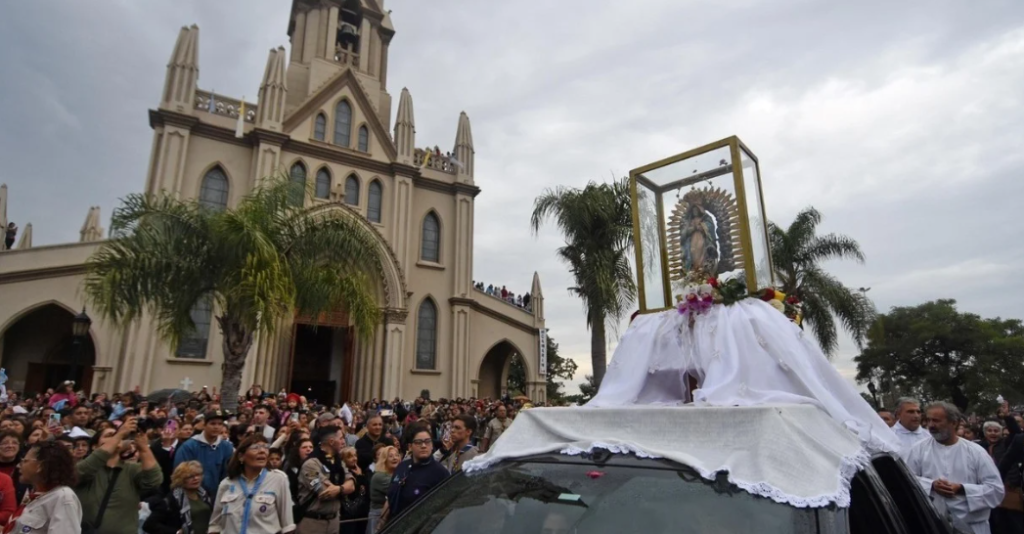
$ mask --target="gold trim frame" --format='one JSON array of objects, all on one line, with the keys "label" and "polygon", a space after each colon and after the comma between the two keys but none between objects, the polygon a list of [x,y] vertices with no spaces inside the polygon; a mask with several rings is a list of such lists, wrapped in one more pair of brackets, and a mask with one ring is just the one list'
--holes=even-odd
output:
[{"label": "gold trim frame", "polygon": [[[767,261],[770,280],[774,285],[774,267],[771,256],[767,217],[764,209],[763,188],[759,161],[750,149],[736,135],[630,170],[630,187],[638,296],[641,313],[651,313],[670,309],[674,301],[669,265],[665,208],[663,204],[663,194],[707,179],[706,173],[680,179],[659,187],[642,175],[651,171],[721,148],[729,147],[731,166],[724,168],[724,172],[732,174],[739,221],[740,244],[747,285],[751,292],[758,290],[756,269],[747,200],[747,192],[744,186],[742,160],[744,154],[752,160],[755,167],[757,191],[748,194],[758,194],[758,206],[764,219],[762,227],[768,255]],[[657,213],[660,262],[664,301],[668,306],[652,309],[648,308],[645,281],[645,250],[641,232],[638,182],[642,182],[654,194]]]}]

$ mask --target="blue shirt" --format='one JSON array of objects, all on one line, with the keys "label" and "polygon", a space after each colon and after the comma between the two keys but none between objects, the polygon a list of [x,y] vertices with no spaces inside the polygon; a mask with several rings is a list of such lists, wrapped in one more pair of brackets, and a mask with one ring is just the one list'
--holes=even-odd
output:
[{"label": "blue shirt", "polygon": [[202,432],[188,440],[175,451],[174,464],[175,468],[183,462],[194,460],[199,462],[203,468],[203,488],[212,495],[216,495],[220,482],[227,476],[226,469],[234,450],[232,443],[221,438],[215,443],[211,445],[206,439]]}]

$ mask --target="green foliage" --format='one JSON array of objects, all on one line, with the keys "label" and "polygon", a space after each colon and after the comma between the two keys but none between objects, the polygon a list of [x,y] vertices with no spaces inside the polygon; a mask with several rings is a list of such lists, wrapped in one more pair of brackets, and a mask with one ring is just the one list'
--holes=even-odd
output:
[{"label": "green foliage", "polygon": [[284,176],[271,178],[243,199],[235,209],[213,209],[169,195],[129,195],[112,215],[111,238],[89,259],[84,291],[92,307],[116,325],[125,326],[147,314],[153,317],[160,335],[175,347],[196,329],[190,312],[200,299],[213,299],[218,324],[225,338],[225,362],[222,391],[225,408],[234,409],[244,362],[256,332],[272,333],[279,322],[299,313],[313,317],[342,308],[349,314],[361,335],[370,335],[381,317],[370,275],[379,268],[380,248],[363,223],[345,212],[308,210],[293,202],[296,195],[309,195],[309,191]]},{"label": "green foliage", "polygon": [[831,356],[838,346],[837,318],[844,329],[861,345],[876,314],[873,304],[863,292],[847,288],[837,279],[823,270],[820,264],[831,259],[853,259],[863,264],[865,258],[857,242],[848,236],[836,234],[817,235],[816,230],[821,221],[821,214],[811,206],[798,213],[789,227],[784,229],[773,223],[769,223],[769,235],[776,282],[787,295],[794,295],[802,302],[804,321],[814,335],[825,354]]},{"label": "green foliage", "polygon": [[512,397],[519,395],[524,395],[527,390],[526,386],[527,376],[525,363],[521,355],[514,354],[509,364],[508,380],[506,386],[508,394]]},{"label": "green foliage", "polygon": [[549,334],[547,340],[547,368],[546,373],[547,399],[549,403],[556,404],[563,404],[566,398],[562,390],[562,382],[572,379],[578,367],[576,363],[571,359],[561,357],[558,353],[559,346]]},{"label": "green foliage", "polygon": [[585,375],[585,382],[579,385],[580,394],[568,396],[564,397],[566,401],[582,405],[590,401],[597,393],[599,387],[592,375]]},{"label": "green foliage", "polygon": [[1012,404],[1024,403],[1024,325],[1017,319],[984,319],[977,315],[957,311],[955,300],[939,300],[911,307],[895,307],[887,314],[880,315],[869,335],[867,345],[855,359],[858,366],[857,379],[862,382],[874,381],[888,401],[899,396],[915,396],[925,401],[949,400],[963,410],[986,411],[995,407],[997,396],[1002,395]]},{"label": "green foliage", "polygon": [[617,324],[620,319],[631,312],[636,296],[636,286],[629,260],[632,250],[632,215],[628,179],[623,178],[610,183],[590,183],[582,189],[560,187],[547,190],[535,200],[531,221],[531,229],[536,234],[545,220],[552,219],[564,238],[566,244],[558,249],[558,256],[568,267],[575,280],[575,287],[570,290],[581,299],[587,315],[587,326],[592,329],[591,356],[597,384],[603,378],[606,367],[606,350],[605,327],[609,321]]}]

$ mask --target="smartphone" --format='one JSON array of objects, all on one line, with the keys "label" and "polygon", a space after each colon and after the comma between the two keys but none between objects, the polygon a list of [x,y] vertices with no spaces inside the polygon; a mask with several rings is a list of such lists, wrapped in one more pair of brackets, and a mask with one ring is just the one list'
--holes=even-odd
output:
[{"label": "smartphone", "polygon": [[52,413],[49,417],[49,426],[55,428],[61,426],[61,416],[57,413]]},{"label": "smartphone", "polygon": [[176,420],[170,419],[172,420],[168,420],[165,426],[165,429],[172,433],[176,433],[178,429],[178,424]]},{"label": "smartphone", "polygon": [[297,422],[299,421],[299,413],[295,412],[294,412],[290,415],[289,419],[290,421]]}]

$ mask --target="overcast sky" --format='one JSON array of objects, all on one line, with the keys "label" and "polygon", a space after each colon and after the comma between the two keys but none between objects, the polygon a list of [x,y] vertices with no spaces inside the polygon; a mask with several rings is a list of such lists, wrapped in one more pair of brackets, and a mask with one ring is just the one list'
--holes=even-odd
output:
[{"label": "overcast sky", "polygon": [[[775,0],[524,1],[387,0],[397,33],[390,49],[388,84],[396,105],[401,87],[409,87],[415,102],[418,146],[452,147],[460,110],[471,116],[475,143],[477,196],[475,278],[523,292],[539,270],[546,298],[547,325],[564,353],[580,363],[579,379],[590,370],[589,340],[580,303],[566,292],[573,283],[553,253],[562,240],[552,227],[533,237],[527,228],[533,199],[548,187],[582,185],[628,174],[629,169],[735,133],[761,158],[768,218],[786,225],[800,208],[814,204],[824,215],[823,232],[842,232],[860,241],[868,263],[838,263],[828,267],[851,287],[867,287],[880,310],[942,298],[957,298],[961,309],[987,316],[1024,317],[1024,248],[1021,228],[1024,170],[1024,4],[1018,0],[968,2],[936,0],[926,2]],[[166,64],[181,25],[200,25],[200,88],[254,101],[269,49],[287,43],[288,0],[92,0],[3,1],[0,10],[0,177],[10,188],[9,219],[33,225],[36,246],[75,240],[90,205],[101,205],[105,226],[119,197],[142,190],[152,140],[146,111],[158,105]],[[855,374],[853,345],[846,339],[834,364],[847,376]]]}]

